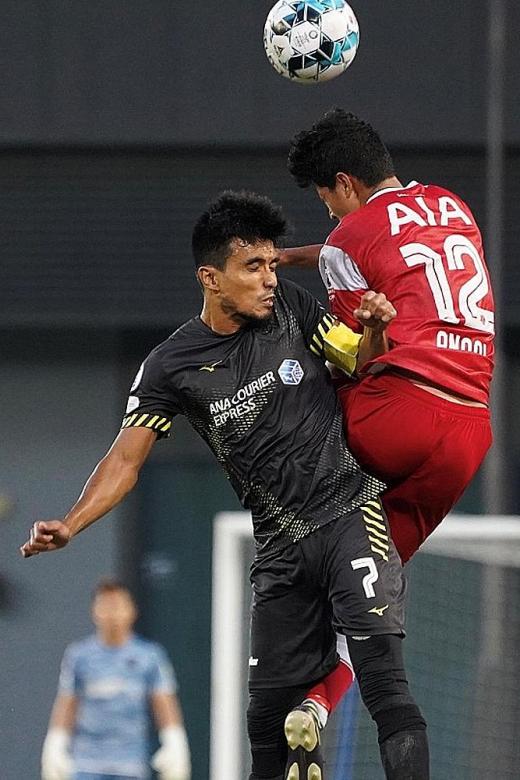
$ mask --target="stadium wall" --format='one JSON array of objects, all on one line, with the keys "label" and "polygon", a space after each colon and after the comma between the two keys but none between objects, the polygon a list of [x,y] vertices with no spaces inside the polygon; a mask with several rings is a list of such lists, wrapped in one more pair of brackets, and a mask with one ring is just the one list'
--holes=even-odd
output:
[{"label": "stadium wall", "polygon": [[[286,171],[286,147],[267,150],[238,149],[100,150],[33,150],[0,152],[0,177],[2,181],[0,240],[2,259],[0,294],[0,327],[104,327],[109,329],[148,328],[172,329],[197,312],[201,293],[195,279],[190,247],[191,226],[210,198],[226,187],[255,189],[283,205],[294,227],[290,242],[315,243],[324,239],[332,225],[322,204],[311,191],[298,190]],[[468,200],[485,234],[485,164],[483,150],[394,147],[395,165],[404,182],[413,179],[445,185]],[[520,149],[508,153],[505,185],[504,278],[505,325],[520,327],[520,267],[516,259],[520,254],[520,222],[515,214],[520,197]],[[294,275],[320,297],[324,289],[316,271]],[[487,259],[493,273],[493,256]]]},{"label": "stadium wall", "polygon": [[[361,48],[349,74],[320,90],[300,90],[278,76],[268,65],[262,46],[263,23],[274,0],[213,2],[205,0],[194,3],[165,0],[91,0],[87,3],[76,0],[3,0],[0,45],[5,75],[2,84],[2,115],[0,142],[15,144],[95,143],[198,144],[276,144],[288,139],[299,127],[335,103],[344,105],[372,120],[392,143],[423,145],[434,143],[483,143],[485,134],[488,19],[488,0],[439,0],[433,3],[351,1],[360,21]],[[509,74],[505,103],[514,107],[520,58],[511,38],[507,63]],[[506,127],[507,141],[520,143],[520,114],[511,110]],[[507,27],[511,32],[520,29],[520,10],[517,3],[509,3]]]}]

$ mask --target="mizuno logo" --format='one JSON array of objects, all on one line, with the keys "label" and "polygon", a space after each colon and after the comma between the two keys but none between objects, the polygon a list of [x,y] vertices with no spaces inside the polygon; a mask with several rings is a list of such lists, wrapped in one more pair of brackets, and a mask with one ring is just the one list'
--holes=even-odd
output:
[{"label": "mizuno logo", "polygon": [[249,659],[249,666],[252,667],[256,667],[258,664],[258,659],[251,656]]},{"label": "mizuno logo", "polygon": [[220,360],[208,366],[202,366],[199,370],[199,371],[203,371],[214,372],[216,366],[223,362]]},{"label": "mizuno logo", "polygon": [[386,605],[382,607],[375,607],[370,610],[369,609],[369,613],[373,613],[379,615],[379,616],[383,616],[383,614],[388,607],[390,605]]}]

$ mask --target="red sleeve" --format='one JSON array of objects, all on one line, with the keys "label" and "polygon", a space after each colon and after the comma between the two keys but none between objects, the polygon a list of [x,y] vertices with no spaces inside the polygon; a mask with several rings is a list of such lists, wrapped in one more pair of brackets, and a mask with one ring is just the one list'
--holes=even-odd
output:
[{"label": "red sleeve", "polygon": [[359,290],[334,290],[330,299],[331,312],[341,321],[348,326],[355,332],[362,333],[363,326],[353,315],[353,311],[358,308],[362,297],[366,290],[363,289]]}]

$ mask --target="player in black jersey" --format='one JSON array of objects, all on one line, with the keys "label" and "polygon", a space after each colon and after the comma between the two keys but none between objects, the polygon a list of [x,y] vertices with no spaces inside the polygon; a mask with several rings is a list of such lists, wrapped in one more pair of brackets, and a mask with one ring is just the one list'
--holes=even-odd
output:
[{"label": "player in black jersey", "polygon": [[186,323],[147,356],[133,383],[121,432],[86,484],[80,498],[63,520],[38,521],[21,551],[25,557],[65,546],[72,537],[113,508],[132,488],[156,438],[168,436],[175,416],[184,414],[213,451],[245,507],[251,509],[257,552],[251,576],[254,594],[251,633],[250,698],[248,722],[253,768],[250,780],[323,780],[318,731],[311,711],[298,707],[309,686],[326,675],[337,663],[336,632],[345,638],[365,703],[377,725],[385,774],[392,780],[428,780],[426,725],[409,691],[402,658],[403,614],[403,583],[401,567],[378,496],[385,485],[362,471],[346,446],[341,414],[325,360],[351,373],[363,362],[385,350],[385,326],[395,313],[384,297],[368,292],[362,306],[367,327],[362,338],[334,320],[308,292],[276,277],[277,246],[285,231],[283,215],[268,200],[249,194],[224,193],[197,222],[193,234],[193,251],[204,298],[202,313]]}]

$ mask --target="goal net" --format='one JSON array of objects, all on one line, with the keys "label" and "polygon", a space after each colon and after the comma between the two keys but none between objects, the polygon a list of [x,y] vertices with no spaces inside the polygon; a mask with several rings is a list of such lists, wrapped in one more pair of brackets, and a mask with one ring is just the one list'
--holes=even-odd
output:
[{"label": "goal net", "polygon": [[[520,776],[520,517],[463,516],[449,516],[406,568],[409,585],[405,658],[411,689],[428,722],[433,780],[511,780]],[[213,557],[211,762],[211,780],[246,780],[250,767],[246,728],[249,611],[251,596],[248,570],[254,554],[250,517],[246,512],[221,513],[215,518]],[[329,721],[323,737],[327,780],[382,780],[375,727],[361,702],[355,684]]]}]

